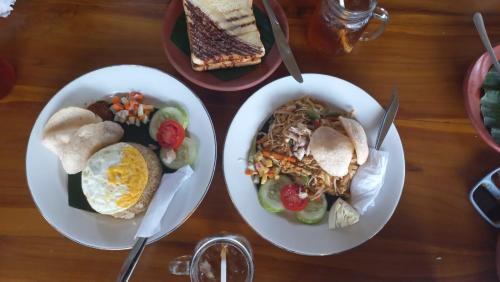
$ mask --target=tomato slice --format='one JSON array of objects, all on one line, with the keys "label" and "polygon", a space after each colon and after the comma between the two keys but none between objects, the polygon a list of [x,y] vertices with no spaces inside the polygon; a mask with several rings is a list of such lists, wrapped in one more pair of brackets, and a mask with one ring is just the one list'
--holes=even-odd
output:
[{"label": "tomato slice", "polygon": [[299,193],[305,191],[305,187],[301,185],[295,183],[291,183],[286,185],[281,188],[280,193],[280,197],[283,204],[286,209],[293,211],[300,211],[306,208],[308,202],[308,198],[302,199],[299,197]]},{"label": "tomato slice", "polygon": [[157,132],[157,139],[160,146],[164,148],[171,148],[175,150],[179,148],[183,142],[185,137],[185,131],[183,127],[176,121],[171,119],[167,119],[161,124]]}]

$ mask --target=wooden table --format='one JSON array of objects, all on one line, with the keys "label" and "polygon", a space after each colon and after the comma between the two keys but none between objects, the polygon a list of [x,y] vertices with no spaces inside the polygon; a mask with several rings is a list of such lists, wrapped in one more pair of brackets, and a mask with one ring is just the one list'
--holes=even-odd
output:
[{"label": "wooden table", "polygon": [[[492,42],[500,42],[500,2],[496,0],[471,1],[467,0],[380,0],[382,6],[391,12],[391,21],[384,35],[376,41],[358,45],[353,54],[341,57],[324,57],[309,49],[306,40],[306,27],[316,1],[280,0],[289,18],[291,43],[303,72],[325,73],[345,79],[363,88],[382,104],[387,104],[392,86],[397,85],[401,99],[401,107],[396,123],[404,144],[407,170],[404,191],[396,212],[381,232],[362,246],[338,255],[323,257],[309,257],[296,255],[277,248],[258,236],[239,216],[226,191],[220,161],[226,131],[235,112],[256,88],[238,93],[216,93],[188,84],[201,98],[208,108],[215,124],[219,149],[219,159],[213,183],[203,203],[189,220],[171,235],[146,249],[133,277],[135,281],[187,281],[186,277],[174,277],[167,272],[168,261],[180,255],[190,253],[199,239],[223,230],[242,234],[251,241],[255,254],[257,281],[368,281],[373,280],[430,281],[496,281],[495,250],[497,232],[482,220],[469,203],[467,197],[470,187],[485,174],[500,164],[499,155],[485,145],[470,125],[463,106],[462,83],[467,67],[484,51],[471,21],[473,11],[483,12]],[[140,64],[155,67],[171,74],[184,81],[168,62],[162,49],[161,32],[163,16],[168,0],[31,0],[18,2],[12,15],[6,19],[0,19],[0,55],[10,60],[17,70],[18,81],[12,93],[0,102],[0,109],[3,119],[0,125],[0,281],[110,281],[114,280],[127,253],[94,250],[77,244],[63,237],[44,220],[32,201],[25,178],[25,152],[31,127],[45,104],[60,88],[78,76],[94,69],[114,64]],[[283,66],[261,86],[287,74]]]}]

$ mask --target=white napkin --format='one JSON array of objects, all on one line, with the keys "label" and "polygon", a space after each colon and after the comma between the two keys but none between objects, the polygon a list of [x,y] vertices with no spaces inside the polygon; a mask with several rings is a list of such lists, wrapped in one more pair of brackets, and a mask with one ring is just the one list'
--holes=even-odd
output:
[{"label": "white napkin", "polygon": [[14,5],[16,0],[0,0],[0,17],[4,17],[4,18],[10,15],[10,13],[13,9],[14,8],[10,7]]},{"label": "white napkin", "polygon": [[383,185],[387,166],[389,153],[387,152],[370,149],[369,156],[366,163],[359,167],[351,182],[350,190],[351,194],[350,203],[361,215],[365,213],[368,208],[375,205],[374,201]]},{"label": "white napkin", "polygon": [[193,171],[190,166],[185,166],[173,173],[163,175],[160,185],[155,194],[137,231],[135,238],[142,237],[148,238],[160,231],[160,224],[163,217],[166,213],[169,205],[177,191],[183,186],[182,184],[192,175]]}]

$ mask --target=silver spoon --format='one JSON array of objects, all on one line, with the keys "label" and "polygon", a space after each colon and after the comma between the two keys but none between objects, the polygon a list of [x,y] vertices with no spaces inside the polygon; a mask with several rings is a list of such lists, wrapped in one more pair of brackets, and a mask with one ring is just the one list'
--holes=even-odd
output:
[{"label": "silver spoon", "polygon": [[488,52],[492,61],[497,72],[498,73],[500,73],[500,64],[497,59],[490,41],[486,31],[482,15],[478,12],[476,12],[473,17],[473,21],[482,41],[482,42],[484,46]]},{"label": "silver spoon", "polygon": [[381,122],[376,141],[375,149],[380,151],[380,148],[384,139],[394,120],[398,110],[399,106],[399,98],[397,92],[398,92],[396,88],[394,87],[392,91],[392,95],[390,103],[386,110]]}]

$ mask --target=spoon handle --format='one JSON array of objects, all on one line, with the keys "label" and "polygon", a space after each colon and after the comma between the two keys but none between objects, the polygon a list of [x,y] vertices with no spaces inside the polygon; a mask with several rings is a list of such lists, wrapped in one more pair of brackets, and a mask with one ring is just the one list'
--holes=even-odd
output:
[{"label": "spoon handle", "polygon": [[481,39],[484,46],[488,52],[493,62],[495,68],[498,73],[500,73],[500,64],[497,59],[487,34],[482,15],[478,12],[476,12],[473,17],[473,21],[479,34]]},{"label": "spoon handle", "polygon": [[379,150],[387,133],[392,125],[398,110],[399,106],[399,100],[396,87],[394,88],[392,92],[391,102],[390,103],[382,119],[378,133],[378,135],[376,141],[375,150]]},{"label": "spoon handle", "polygon": [[128,281],[139,259],[146,244],[147,240],[147,238],[141,237],[142,238],[138,238],[135,244],[131,250],[126,260],[122,266],[119,276],[116,281],[119,282],[124,282]]}]

